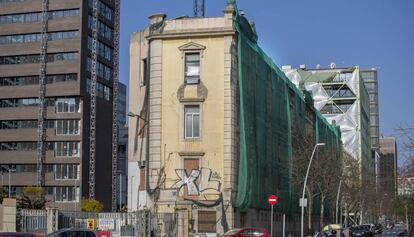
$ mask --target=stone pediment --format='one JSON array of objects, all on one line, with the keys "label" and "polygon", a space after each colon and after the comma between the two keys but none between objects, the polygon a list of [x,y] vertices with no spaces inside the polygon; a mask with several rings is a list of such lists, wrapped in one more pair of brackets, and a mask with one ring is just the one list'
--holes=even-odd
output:
[{"label": "stone pediment", "polygon": [[187,43],[179,47],[179,50],[182,51],[201,51],[205,49],[206,47],[200,44],[194,42],[191,42]]}]

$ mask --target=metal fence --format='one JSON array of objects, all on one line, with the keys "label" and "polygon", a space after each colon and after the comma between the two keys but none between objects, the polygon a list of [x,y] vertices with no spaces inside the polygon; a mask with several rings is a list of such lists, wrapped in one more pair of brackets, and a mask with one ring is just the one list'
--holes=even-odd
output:
[{"label": "metal fence", "polygon": [[16,223],[18,224],[17,226],[19,231],[26,232],[36,232],[44,234],[46,234],[47,230],[47,214],[46,210],[19,210],[17,213],[17,219]]},{"label": "metal fence", "polygon": [[[70,228],[80,228],[85,229],[89,227],[98,230],[106,230],[111,232],[111,236],[116,237],[177,237],[177,221],[176,214],[172,213],[153,213],[146,211],[123,213],[99,213],[71,212],[59,211],[57,221],[56,225],[57,229]],[[46,233],[48,228],[48,219],[46,210],[21,210],[19,215],[21,228],[21,231],[36,232]]]}]

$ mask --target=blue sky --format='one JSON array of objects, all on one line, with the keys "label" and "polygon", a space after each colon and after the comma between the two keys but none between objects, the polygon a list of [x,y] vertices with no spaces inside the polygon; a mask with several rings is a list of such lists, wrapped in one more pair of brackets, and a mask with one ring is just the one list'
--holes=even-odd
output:
[{"label": "blue sky", "polygon": [[[414,0],[254,0],[237,0],[238,8],[244,10],[247,18],[255,22],[260,44],[264,50],[279,66],[289,64],[296,67],[300,64],[305,64],[313,68],[317,63],[327,68],[332,61],[339,67],[358,65],[362,68],[377,68],[379,85],[380,123],[380,132],[385,136],[397,134],[394,129],[400,124],[414,126],[414,24]],[[121,37],[120,78],[124,83],[128,83],[129,75],[129,40],[131,33],[148,26],[148,16],[156,12],[165,12],[170,19],[178,16],[187,15],[191,16],[193,11],[193,0],[122,0],[121,7]],[[206,0],[206,16],[221,16],[226,0]]]}]

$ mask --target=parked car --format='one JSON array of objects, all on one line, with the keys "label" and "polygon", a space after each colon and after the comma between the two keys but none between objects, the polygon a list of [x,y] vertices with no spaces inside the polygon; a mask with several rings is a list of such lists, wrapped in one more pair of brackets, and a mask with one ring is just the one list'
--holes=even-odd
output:
[{"label": "parked car", "polygon": [[369,229],[370,236],[374,237],[373,236],[375,235],[375,225],[373,224],[363,224],[359,226],[365,226],[365,228]]},{"label": "parked car", "polygon": [[236,228],[238,229],[233,229],[227,232],[223,235],[220,236],[224,237],[272,237],[267,232],[265,229],[257,228]]},{"label": "parked car", "polygon": [[0,237],[36,237],[38,236],[32,233],[20,232],[2,232],[1,234],[0,232]]},{"label": "parked car", "polygon": [[407,231],[404,229],[392,229],[388,230],[384,231],[384,233],[380,236],[387,237],[406,237],[407,235]]},{"label": "parked car", "polygon": [[382,234],[383,230],[383,228],[381,224],[377,223],[378,224],[374,224],[373,231],[374,231],[374,235],[377,235]]},{"label": "parked car", "polygon": [[393,229],[395,224],[393,222],[389,221],[387,221],[386,225],[386,229],[389,230]]},{"label": "parked car", "polygon": [[408,233],[407,237],[414,237],[414,222],[412,222],[410,229]]},{"label": "parked car", "polygon": [[95,231],[84,229],[79,229],[71,228],[69,229],[62,229],[47,235],[47,237],[98,237],[97,233]]},{"label": "parked car", "polygon": [[331,230],[333,231],[324,231],[318,232],[313,236],[316,237],[336,237],[337,235],[337,231],[335,230]]},{"label": "parked car", "polygon": [[370,229],[370,225],[360,225],[351,228],[351,236],[354,237],[372,237],[373,235]]},{"label": "parked car", "polygon": [[406,227],[404,223],[402,222],[398,222],[400,223],[396,223],[394,226],[394,228],[401,229],[405,229]]},{"label": "parked car", "polygon": [[344,230],[345,232],[346,228],[344,228],[339,224],[329,224],[327,225],[326,225],[318,232],[313,236],[316,237],[337,237],[335,236],[345,237]]}]

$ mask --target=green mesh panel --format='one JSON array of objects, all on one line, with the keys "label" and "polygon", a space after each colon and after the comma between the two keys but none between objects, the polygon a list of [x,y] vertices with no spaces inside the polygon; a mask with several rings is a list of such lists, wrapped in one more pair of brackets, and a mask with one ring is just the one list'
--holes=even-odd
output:
[{"label": "green mesh panel", "polygon": [[[261,49],[257,44],[257,36],[251,24],[243,17],[236,14],[233,22],[238,35],[238,68],[240,100],[240,151],[238,188],[235,206],[241,209],[255,208],[262,209],[268,209],[267,197],[273,193],[280,198],[280,203],[274,207],[276,211],[287,213],[296,212],[298,203],[297,195],[293,194],[294,189],[292,179],[292,135],[291,126],[295,126],[300,134],[305,131],[305,111],[306,107],[303,94],[296,87]],[[340,145],[340,136],[339,129],[330,125],[316,110],[316,141],[326,141],[328,149]],[[293,97],[289,95],[289,91],[293,91]],[[290,102],[294,103],[292,112]]]}]

